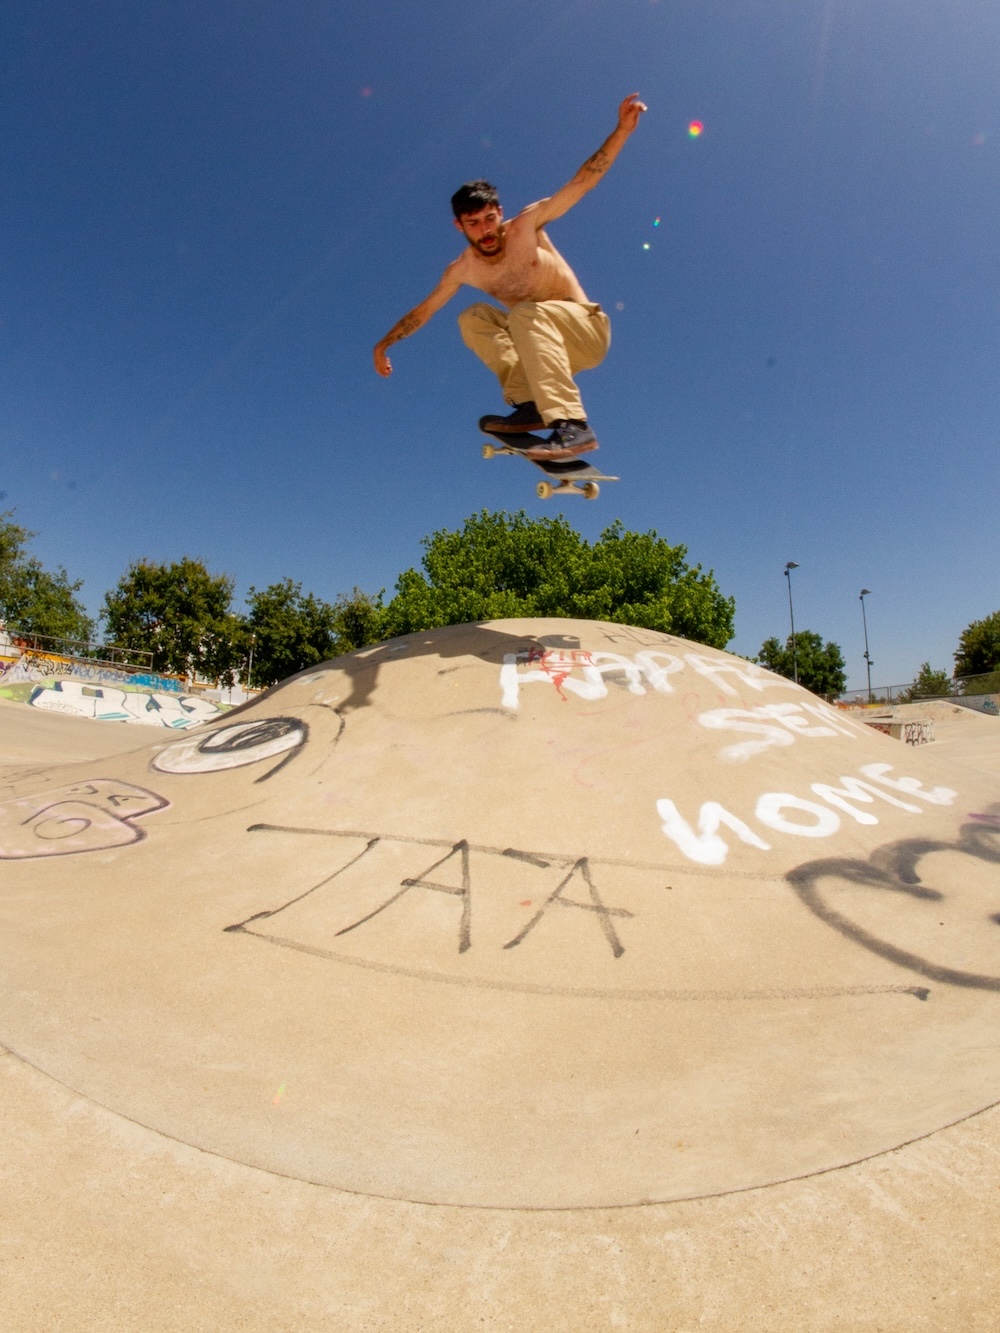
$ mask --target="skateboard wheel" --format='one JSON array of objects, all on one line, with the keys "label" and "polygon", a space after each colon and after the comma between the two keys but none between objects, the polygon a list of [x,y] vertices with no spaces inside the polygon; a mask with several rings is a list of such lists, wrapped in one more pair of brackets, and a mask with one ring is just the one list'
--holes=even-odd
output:
[{"label": "skateboard wheel", "polygon": [[482,455],[484,459],[492,459],[496,453],[496,446],[489,443],[484,443],[482,446]]},{"label": "skateboard wheel", "polygon": [[545,500],[551,498],[554,490],[553,485],[547,481],[541,481],[537,484],[536,493],[540,499]]},{"label": "skateboard wheel", "polygon": [[584,497],[589,500],[594,500],[600,495],[600,486],[595,482],[586,482],[582,488]]}]

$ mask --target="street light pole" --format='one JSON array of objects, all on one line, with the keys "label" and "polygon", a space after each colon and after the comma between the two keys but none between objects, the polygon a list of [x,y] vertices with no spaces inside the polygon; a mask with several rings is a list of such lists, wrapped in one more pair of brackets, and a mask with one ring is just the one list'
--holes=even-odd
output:
[{"label": "street light pole", "polygon": [[791,627],[791,636],[793,667],[793,677],[796,684],[798,683],[797,666],[797,654],[794,624],[794,617],[790,571],[799,567],[798,562],[788,561],[783,572],[788,581],[788,591]]},{"label": "street light pole", "polygon": [[252,668],[253,662],[253,656],[256,636],[254,631],[250,636],[250,648],[246,682],[246,691],[248,694],[251,687]]},{"label": "street light pole", "polygon": [[864,657],[866,662],[868,699],[870,705],[872,701],[871,672],[872,660],[870,657],[868,640],[864,598],[872,592],[866,588],[862,588],[860,596],[863,620],[865,647]]}]

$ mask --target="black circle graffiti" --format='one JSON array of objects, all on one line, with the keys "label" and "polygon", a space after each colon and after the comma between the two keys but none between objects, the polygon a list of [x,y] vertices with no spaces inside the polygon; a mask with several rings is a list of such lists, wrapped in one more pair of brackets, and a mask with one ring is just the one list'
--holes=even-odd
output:
[{"label": "black circle graffiti", "polygon": [[[247,722],[234,722],[171,744],[158,752],[151,760],[151,767],[162,772],[191,775],[219,772],[254,764],[278,757],[277,763],[254,780],[259,783],[270,778],[301,752],[309,737],[309,725],[301,719],[284,715]],[[343,718],[338,718],[340,725],[337,738],[343,729]]]},{"label": "black circle graffiti", "polygon": [[302,734],[295,748],[304,744],[308,733],[307,723],[291,717],[270,717],[251,723],[235,723],[218,729],[204,736],[197,745],[198,752],[215,754],[236,752],[258,748],[282,739],[295,731]]},{"label": "black circle graffiti", "polygon": [[[1000,804],[960,828],[956,840],[908,839],[884,845],[872,852],[867,861],[847,858],[826,858],[806,863],[787,873],[786,878],[806,906],[821,920],[853,942],[890,961],[935,981],[962,987],[1000,992],[1000,975],[976,973],[936,964],[875,935],[831,906],[820,891],[820,881],[830,878],[900,894],[911,899],[940,902],[950,896],[922,882],[917,868],[924,857],[933,852],[954,851],[991,864],[1000,864]],[[984,919],[994,925],[1000,924],[1000,913],[989,915]],[[997,896],[1000,903],[1000,879],[998,875]]]},{"label": "black circle graffiti", "polygon": [[[198,751],[208,755],[239,754],[245,751],[259,750],[287,738],[292,741],[283,757],[272,767],[255,779],[258,784],[268,780],[288,764],[301,750],[308,740],[309,728],[307,723],[297,718],[279,716],[259,720],[252,723],[234,723],[206,735],[198,744]],[[248,752],[245,763],[256,762],[257,757]],[[262,754],[260,758],[271,757]]]}]

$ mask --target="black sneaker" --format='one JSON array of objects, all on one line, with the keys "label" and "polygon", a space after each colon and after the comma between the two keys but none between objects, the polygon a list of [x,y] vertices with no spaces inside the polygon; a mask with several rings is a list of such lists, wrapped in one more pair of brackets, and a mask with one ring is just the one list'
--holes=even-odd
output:
[{"label": "black sneaker", "polygon": [[524,451],[528,458],[544,461],[557,461],[572,458],[580,454],[596,450],[599,446],[595,435],[586,422],[577,420],[561,421],[551,423],[553,427],[552,434],[538,445]]},{"label": "black sneaker", "polygon": [[487,415],[479,418],[479,427],[481,431],[489,433],[521,433],[545,429],[546,424],[542,419],[533,401],[513,405],[515,410],[506,415]]}]

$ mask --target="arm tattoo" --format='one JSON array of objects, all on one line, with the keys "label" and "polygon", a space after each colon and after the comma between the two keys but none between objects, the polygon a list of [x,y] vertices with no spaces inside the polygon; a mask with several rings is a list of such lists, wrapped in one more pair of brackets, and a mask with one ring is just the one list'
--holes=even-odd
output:
[{"label": "arm tattoo", "polygon": [[603,147],[599,149],[584,163],[583,170],[591,174],[600,175],[607,171],[610,163],[607,153]]},{"label": "arm tattoo", "polygon": [[387,336],[387,342],[393,344],[409,336],[421,326],[421,321],[411,312],[403,317],[393,328]]}]

